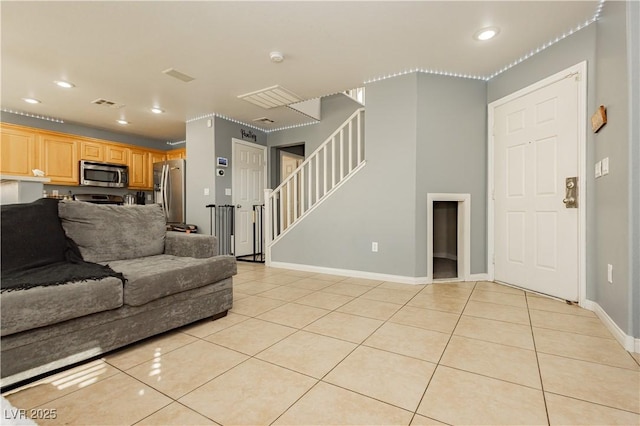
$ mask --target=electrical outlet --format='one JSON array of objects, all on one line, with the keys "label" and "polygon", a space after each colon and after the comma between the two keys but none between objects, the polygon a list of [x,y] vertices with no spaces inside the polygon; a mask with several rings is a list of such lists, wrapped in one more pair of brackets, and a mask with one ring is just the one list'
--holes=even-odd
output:
[{"label": "electrical outlet", "polygon": [[607,279],[609,283],[613,283],[613,268],[612,264],[608,264],[607,267]]},{"label": "electrical outlet", "polygon": [[597,161],[599,162],[595,163],[595,178],[598,178],[602,176],[602,163],[601,161]]},{"label": "electrical outlet", "polygon": [[607,157],[602,160],[602,175],[608,175],[609,173],[609,158]]},{"label": "electrical outlet", "polygon": [[225,188],[225,194],[226,196],[230,196],[232,195],[232,191],[231,188]]},{"label": "electrical outlet", "polygon": [[372,242],[372,244],[371,248],[372,252],[378,252],[378,242]]}]

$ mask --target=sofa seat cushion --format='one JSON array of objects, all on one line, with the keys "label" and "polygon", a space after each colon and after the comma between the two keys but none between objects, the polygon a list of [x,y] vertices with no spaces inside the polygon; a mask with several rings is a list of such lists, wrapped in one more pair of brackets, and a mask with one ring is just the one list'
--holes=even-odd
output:
[{"label": "sofa seat cushion", "polygon": [[199,259],[187,257],[179,257],[165,254],[135,259],[123,260],[109,262],[109,266],[116,271],[123,273],[127,281],[124,286],[124,304],[131,306],[140,306],[151,301],[173,294],[207,285],[230,277],[236,273],[236,262],[233,256],[221,256]]},{"label": "sofa seat cushion", "polygon": [[109,277],[99,280],[77,281],[55,286],[35,287],[29,289],[6,292],[2,293],[1,326],[1,332],[2,336],[49,325],[99,312],[118,308],[123,305],[123,285],[120,279],[113,277]]}]

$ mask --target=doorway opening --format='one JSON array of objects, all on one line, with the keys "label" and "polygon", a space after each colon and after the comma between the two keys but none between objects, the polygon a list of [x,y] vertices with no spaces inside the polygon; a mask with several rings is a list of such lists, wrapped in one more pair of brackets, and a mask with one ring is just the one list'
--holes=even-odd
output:
[{"label": "doorway opening", "polygon": [[287,168],[288,164],[283,164],[283,161],[287,162],[287,159],[293,159],[297,158],[304,161],[305,155],[305,143],[297,143],[292,145],[273,147],[271,153],[272,162],[271,175],[272,188],[276,187],[284,180],[283,173],[283,168]]},{"label": "doorway opening", "polygon": [[452,201],[435,201],[433,204],[433,279],[441,279],[458,278],[458,249],[457,245],[458,233],[458,202]]},{"label": "doorway opening", "polygon": [[470,236],[471,198],[470,194],[448,193],[428,193],[427,201],[427,284],[436,281],[467,281],[470,277]]}]

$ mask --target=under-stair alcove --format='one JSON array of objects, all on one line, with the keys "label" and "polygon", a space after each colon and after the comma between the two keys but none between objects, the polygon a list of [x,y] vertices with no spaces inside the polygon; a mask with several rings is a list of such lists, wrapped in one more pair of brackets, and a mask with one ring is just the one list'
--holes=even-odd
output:
[{"label": "under-stair alcove", "polygon": [[470,274],[470,194],[456,194],[428,193],[427,199],[427,282],[440,281],[467,281]]},{"label": "under-stair alcove", "polygon": [[458,271],[457,240],[458,228],[457,218],[458,202],[452,201],[435,201],[433,204],[433,279],[441,279],[458,278]]}]

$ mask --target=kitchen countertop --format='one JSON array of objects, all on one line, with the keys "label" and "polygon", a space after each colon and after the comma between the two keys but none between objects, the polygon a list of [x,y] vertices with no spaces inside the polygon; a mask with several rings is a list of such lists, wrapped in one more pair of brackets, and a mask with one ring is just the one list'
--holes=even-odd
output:
[{"label": "kitchen countertop", "polygon": [[42,177],[20,176],[14,175],[7,175],[3,174],[1,175],[0,176],[0,181],[17,181],[34,182],[47,183],[51,181],[51,179],[50,178]]}]

